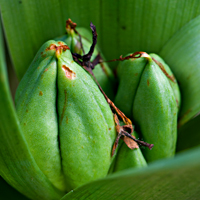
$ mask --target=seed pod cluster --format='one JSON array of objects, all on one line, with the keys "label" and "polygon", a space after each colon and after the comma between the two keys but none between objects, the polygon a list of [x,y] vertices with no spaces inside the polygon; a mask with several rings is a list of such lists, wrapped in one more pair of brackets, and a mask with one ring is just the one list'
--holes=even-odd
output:
[{"label": "seed pod cluster", "polygon": [[[29,149],[36,163],[42,172],[56,189],[63,192],[67,192],[79,186],[96,179],[104,177],[108,174],[131,168],[147,167],[149,162],[174,156],[175,152],[177,136],[177,122],[178,114],[181,104],[181,97],[179,87],[175,78],[168,65],[157,54],[148,54],[144,52],[137,52],[115,60],[120,60],[117,70],[117,77],[114,77],[113,73],[105,62],[103,62],[103,57],[96,44],[97,35],[95,25],[90,25],[93,32],[93,42],[88,31],[83,28],[76,28],[76,24],[67,19],[66,34],[54,40],[47,41],[39,50],[19,85],[15,97],[15,104],[19,122]],[[119,83],[116,96],[114,94],[116,79]],[[140,148],[140,144],[147,147]],[[114,99],[114,103],[110,100]]]}]

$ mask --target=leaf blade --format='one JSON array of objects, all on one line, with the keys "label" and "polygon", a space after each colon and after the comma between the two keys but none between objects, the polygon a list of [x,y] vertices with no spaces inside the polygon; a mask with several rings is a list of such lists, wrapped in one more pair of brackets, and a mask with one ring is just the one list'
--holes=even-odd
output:
[{"label": "leaf blade", "polygon": [[83,199],[94,199],[98,197],[98,199],[141,199],[175,199],[179,198],[184,199],[189,199],[196,198],[200,195],[199,184],[199,172],[200,162],[199,158],[200,148],[189,151],[176,157],[176,159],[163,160],[153,163],[147,168],[125,170],[125,171],[108,176],[106,179],[102,179],[88,184],[74,190],[69,193],[62,198],[62,200]]},{"label": "leaf blade", "polygon": [[199,52],[200,44],[200,36],[199,32],[200,26],[200,15],[194,19],[187,24],[171,38],[171,39],[163,48],[160,53],[162,57],[169,65],[178,81],[180,87],[182,103],[181,108],[179,115],[179,127],[181,126],[193,117],[199,113],[200,109],[199,99],[200,97],[200,90],[199,86],[200,82],[200,67],[199,60],[200,56]]}]

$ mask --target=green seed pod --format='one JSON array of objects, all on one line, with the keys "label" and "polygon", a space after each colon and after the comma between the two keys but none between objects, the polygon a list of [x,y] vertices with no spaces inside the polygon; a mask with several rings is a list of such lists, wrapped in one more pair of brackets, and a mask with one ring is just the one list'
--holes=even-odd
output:
[{"label": "green seed pod", "polygon": [[[140,149],[141,148],[135,149],[130,149],[124,142],[120,141],[121,144],[119,144],[119,149],[116,156],[115,161],[113,172],[121,171],[126,169],[133,168],[139,168],[147,166],[146,160],[145,159]],[[134,131],[134,135],[137,135],[136,131],[135,133]]]},{"label": "green seed pod", "polygon": [[[119,85],[117,93],[115,99],[115,105],[125,113],[129,118],[133,119],[132,114],[132,105],[134,100],[138,85],[140,81],[142,73],[147,63],[147,59],[143,57],[139,58],[132,58],[119,63],[117,70],[117,72],[119,80]],[[148,54],[157,61],[161,63],[164,70],[167,74],[168,78],[168,80],[173,90],[174,94],[175,95],[178,109],[180,109],[181,100],[180,91],[179,87],[175,78],[171,70],[167,64],[166,64],[162,58],[161,58],[156,54],[150,53],[152,54]]]},{"label": "green seed pod", "polygon": [[37,164],[43,172],[58,189],[68,191],[90,181],[106,176],[110,167],[112,146],[115,138],[115,125],[112,113],[110,108],[104,97],[91,77],[85,70],[73,61],[71,53],[68,48],[64,43],[51,40],[47,42],[42,46],[28,70],[19,85],[16,95],[16,109],[24,135],[26,139],[31,152]]},{"label": "green seed pod", "polygon": [[144,149],[143,153],[148,162],[163,158],[170,157],[174,155],[175,151],[177,135],[177,116],[178,112],[175,95],[171,87],[167,78],[153,60],[149,59],[149,61],[145,67],[137,91],[134,101],[133,106],[133,117],[139,126],[144,140],[149,143],[154,143],[154,147],[150,152],[148,149]]},{"label": "green seed pod", "polygon": [[[177,116],[178,108],[176,98],[181,98],[176,95],[181,93],[179,92],[174,92],[175,89],[179,90],[178,87],[171,86],[169,78],[163,72],[154,60],[147,54],[143,52],[143,57],[130,59],[123,61],[124,63],[120,65],[118,71],[120,75],[119,79],[120,79],[119,87],[115,102],[116,106],[117,106],[121,109],[126,106],[128,113],[124,110],[125,114],[130,115],[136,125],[142,136],[145,142],[151,143],[155,144],[152,150],[146,149],[145,148],[143,152],[145,157],[148,162],[159,159],[173,156],[175,152],[176,139],[177,135]],[[125,100],[124,97],[125,92],[129,94],[129,96],[127,95]],[[127,101],[130,105],[125,105]]]},{"label": "green seed pod", "polygon": [[[78,33],[76,33],[71,24],[68,24],[66,28],[67,34],[58,38],[55,39],[63,41],[69,46],[72,53],[76,53],[82,55],[88,53],[92,44],[92,36],[90,32],[87,29],[83,28],[76,28],[76,29]],[[100,63],[102,64],[97,64],[94,69],[93,72],[98,82],[104,91],[110,99],[114,99],[115,92],[115,83],[114,76],[112,72],[107,63]],[[94,60],[99,53],[100,55],[102,60],[105,60],[103,55],[100,51],[99,47],[96,45],[93,53],[91,59],[91,61],[95,61]],[[82,50],[81,46],[81,42],[84,50],[84,53]],[[81,35],[81,40],[80,42],[80,37]],[[72,22],[70,21],[70,23],[74,23]],[[78,32],[80,35],[80,36],[79,37]]]}]

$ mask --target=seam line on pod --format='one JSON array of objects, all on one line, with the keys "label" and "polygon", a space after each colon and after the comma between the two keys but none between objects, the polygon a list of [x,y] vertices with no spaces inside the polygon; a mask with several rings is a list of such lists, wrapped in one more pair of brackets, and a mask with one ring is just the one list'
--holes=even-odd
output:
[{"label": "seam line on pod", "polygon": [[131,110],[133,110],[134,101],[138,90],[139,84],[140,86],[141,78],[146,67],[149,61],[147,61],[149,60],[145,58],[147,62],[146,63],[144,67],[143,68],[140,78],[140,80],[139,80],[136,88],[137,88],[134,96],[133,99],[131,107]]},{"label": "seam line on pod", "polygon": [[[57,68],[56,73],[57,73],[56,78],[56,106],[55,104],[56,108],[57,119],[58,125],[58,133],[57,137],[58,145],[59,153],[60,157],[61,171],[62,176],[64,176],[63,166],[62,162],[63,164],[63,160],[61,151],[61,147],[60,134],[59,118],[58,105],[58,59],[56,56],[56,62],[57,60],[56,66],[56,70]],[[64,183],[66,187],[66,181],[64,178]],[[65,94],[66,96],[66,93]]]},{"label": "seam line on pod", "polygon": [[[37,69],[36,67],[33,73],[34,74],[35,72],[35,83],[31,85],[31,89],[28,90],[28,93],[31,94],[31,95],[27,95],[27,97],[25,101],[25,104],[32,98],[32,90],[37,87],[38,81],[40,81],[40,80],[43,75],[43,73],[46,73],[46,70],[45,69],[53,67],[50,65],[55,62],[56,62],[56,58],[54,53],[53,55],[47,57],[40,62],[41,65],[42,61],[43,61],[48,58],[47,62],[43,63],[44,65],[39,69],[41,70],[38,74]],[[58,190],[61,190],[59,189],[54,185],[52,181],[48,179],[47,175],[44,173],[43,173],[44,175],[54,187]],[[35,162],[40,170],[43,172],[42,170],[36,161],[31,151],[30,152],[30,153]],[[25,94],[27,91],[27,85],[23,90],[21,95]],[[23,120],[25,116],[23,115],[24,116],[20,119]],[[27,142],[25,135],[24,137],[25,141]],[[31,80],[31,78],[29,81],[30,84]],[[26,113],[25,111],[22,113]],[[60,157],[59,160],[61,160]],[[20,97],[18,100],[19,101]],[[28,143],[27,144],[29,147]]]}]

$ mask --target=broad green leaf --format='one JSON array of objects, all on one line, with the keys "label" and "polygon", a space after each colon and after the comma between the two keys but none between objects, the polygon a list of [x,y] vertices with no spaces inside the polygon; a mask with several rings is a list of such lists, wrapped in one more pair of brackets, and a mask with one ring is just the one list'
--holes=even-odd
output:
[{"label": "broad green leaf", "polygon": [[179,127],[185,123],[200,112],[200,64],[199,59],[200,61],[200,55],[199,51],[200,47],[200,15],[187,24],[171,38],[171,39],[163,48],[160,53],[161,57],[166,61],[171,68],[179,84],[181,92],[181,97],[182,101],[181,109],[179,115]]},{"label": "broad green leaf", "polygon": [[63,193],[57,190],[44,175],[38,167],[35,162],[29,150],[19,125],[19,121],[18,121],[9,90],[6,68],[4,51],[2,35],[1,24],[0,22],[0,139],[0,174],[9,184],[28,197],[36,199],[59,199],[62,197]]},{"label": "broad green leaf", "polygon": [[200,6],[199,1],[175,0],[164,0],[160,1],[156,0],[144,0],[136,1],[130,0],[122,1],[124,0],[117,1],[111,0],[109,1],[102,1],[102,13],[101,17],[103,22],[101,28],[101,33],[103,37],[102,41],[102,45],[105,55],[114,58],[122,54],[124,55],[131,52],[140,51],[146,51],[149,53],[157,53],[161,48],[176,31],[180,29],[183,25],[192,19],[200,14]]},{"label": "broad green leaf", "polygon": [[86,0],[74,1],[64,0],[60,1],[54,0],[43,1],[39,0],[20,1],[6,0],[0,0],[1,10],[8,44],[11,55],[18,78],[21,79],[38,49],[45,41],[64,34],[65,30],[65,20],[69,18],[78,23],[78,26],[83,26],[88,28],[91,20],[97,27],[99,43],[107,59],[112,59],[118,57],[122,54],[124,55],[130,52],[137,51],[158,52],[161,48],[175,32],[181,28],[186,23],[200,14],[200,7],[199,0],[164,0],[160,1],[156,0],[142,0],[138,1],[126,0],[119,0],[99,1]]},{"label": "broad green leaf", "polygon": [[147,199],[157,199],[161,200],[170,199],[198,199],[200,195],[200,187],[199,183],[200,175],[199,171],[200,167],[200,161],[199,157],[200,153],[200,148],[196,148],[198,149],[191,150],[186,153],[177,156],[175,159],[163,160],[153,163],[147,168],[135,169],[126,170],[109,176],[105,179],[99,180],[85,185],[72,191],[63,197],[62,200],[73,200],[77,199],[81,200],[90,199],[106,200],[113,199],[117,200],[126,199],[136,199],[140,200]]}]

